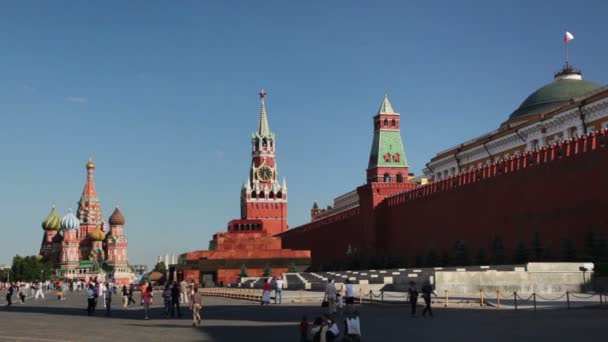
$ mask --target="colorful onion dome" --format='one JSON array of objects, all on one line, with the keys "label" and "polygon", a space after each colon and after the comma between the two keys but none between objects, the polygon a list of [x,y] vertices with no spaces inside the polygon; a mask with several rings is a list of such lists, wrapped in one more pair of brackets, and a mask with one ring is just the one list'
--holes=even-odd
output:
[{"label": "colorful onion dome", "polygon": [[89,235],[90,238],[95,241],[103,241],[105,238],[105,234],[98,228],[94,229]]},{"label": "colorful onion dome", "polygon": [[80,226],[80,221],[72,212],[70,207],[68,214],[65,215],[61,221],[61,225],[63,229],[70,230],[77,230]]},{"label": "colorful onion dome", "polygon": [[117,225],[124,225],[125,223],[125,218],[118,207],[118,205],[110,217],[109,220],[110,225],[114,226]]},{"label": "colorful onion dome", "polygon": [[57,213],[54,206],[53,206],[51,211],[47,218],[42,222],[42,228],[45,230],[54,230],[58,231],[61,230],[61,218]]}]

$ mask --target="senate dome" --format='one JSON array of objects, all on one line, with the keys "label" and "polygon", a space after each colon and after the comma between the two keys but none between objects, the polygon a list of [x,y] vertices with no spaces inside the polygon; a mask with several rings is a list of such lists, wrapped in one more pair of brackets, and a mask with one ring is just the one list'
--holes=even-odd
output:
[{"label": "senate dome", "polygon": [[509,116],[509,120],[517,119],[529,115],[542,113],[561,106],[570,102],[570,100],[590,95],[604,87],[602,85],[589,81],[583,80],[580,71],[574,69],[568,65],[559,72],[555,74],[555,80],[537,90],[527,97],[517,109]]},{"label": "senate dome", "polygon": [[47,217],[42,223],[42,228],[45,230],[54,230],[56,231],[61,230],[61,218],[57,213],[54,206],[53,207],[51,211]]}]

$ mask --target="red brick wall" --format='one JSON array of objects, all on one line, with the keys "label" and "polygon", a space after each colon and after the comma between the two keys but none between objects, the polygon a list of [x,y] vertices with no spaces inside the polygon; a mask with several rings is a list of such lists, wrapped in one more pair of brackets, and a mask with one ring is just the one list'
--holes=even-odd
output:
[{"label": "red brick wall", "polygon": [[[506,255],[510,256],[517,243],[521,240],[529,246],[534,231],[538,230],[542,241],[555,257],[561,255],[561,240],[566,238],[574,240],[578,251],[582,250],[585,237],[590,227],[607,232],[608,180],[605,173],[608,168],[608,135],[604,131],[533,152],[424,186],[387,198],[372,212],[367,208],[375,199],[362,197],[374,192],[359,191],[361,206],[353,216],[345,217],[341,214],[295,228],[281,234],[284,248],[311,249],[313,265],[334,261],[338,258],[344,258],[347,245],[362,247],[373,239],[373,249],[362,249],[364,255],[380,255],[388,253],[413,257],[426,255],[432,243],[439,253],[444,249],[451,253],[455,240],[464,240],[472,257],[482,245],[488,255],[493,237],[497,234],[503,239]],[[369,229],[373,230],[375,237],[369,238]]]}]

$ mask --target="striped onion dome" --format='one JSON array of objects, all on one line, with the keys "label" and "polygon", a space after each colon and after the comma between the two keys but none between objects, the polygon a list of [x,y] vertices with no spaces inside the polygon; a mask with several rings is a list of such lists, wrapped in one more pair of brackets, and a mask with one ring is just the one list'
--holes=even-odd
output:
[{"label": "striped onion dome", "polygon": [[89,235],[90,238],[95,241],[103,241],[105,238],[105,233],[98,228],[94,229]]},{"label": "striped onion dome", "polygon": [[42,228],[45,230],[53,230],[57,231],[61,230],[61,218],[57,213],[54,206],[53,206],[51,211],[47,217],[42,223]]},{"label": "striped onion dome", "polygon": [[61,225],[63,229],[70,230],[77,230],[80,226],[80,221],[72,212],[70,207],[68,214],[65,215],[61,221]]}]

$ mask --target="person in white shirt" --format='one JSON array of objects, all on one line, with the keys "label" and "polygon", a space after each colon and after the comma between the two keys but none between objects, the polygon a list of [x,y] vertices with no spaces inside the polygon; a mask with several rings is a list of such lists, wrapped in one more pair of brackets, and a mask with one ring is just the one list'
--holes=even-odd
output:
[{"label": "person in white shirt", "polygon": [[346,306],[347,312],[351,312],[354,304],[354,291],[353,286],[350,281],[349,279],[346,280],[345,291],[345,296]]},{"label": "person in white shirt", "polygon": [[281,304],[282,300],[283,282],[282,278],[280,277],[278,277],[275,282],[276,286],[275,295],[275,304]]},{"label": "person in white shirt", "polygon": [[38,299],[39,296],[41,296],[43,300],[45,298],[44,294],[42,290],[42,286],[43,286],[42,282],[38,282],[36,285],[36,290],[35,299]]},{"label": "person in white shirt", "polygon": [[327,285],[325,291],[325,299],[323,300],[326,300],[328,304],[328,310],[330,314],[335,314],[336,312],[336,288],[333,279],[331,279]]}]

